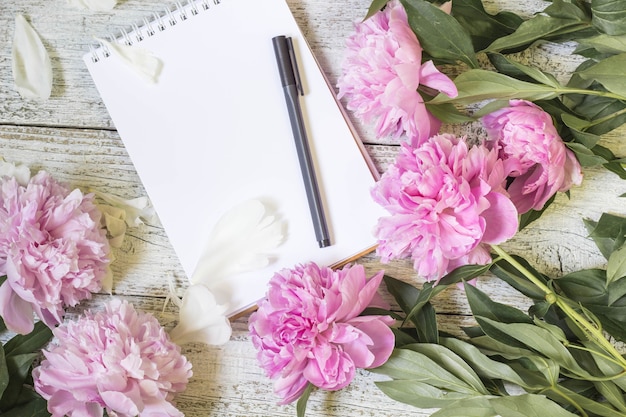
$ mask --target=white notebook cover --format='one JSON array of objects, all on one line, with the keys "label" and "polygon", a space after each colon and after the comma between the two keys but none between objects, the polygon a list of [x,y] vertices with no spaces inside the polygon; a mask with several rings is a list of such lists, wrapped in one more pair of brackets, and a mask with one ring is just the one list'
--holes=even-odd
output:
[{"label": "white notebook cover", "polygon": [[[193,16],[185,5],[187,20],[181,21],[178,10],[172,14],[179,22],[172,27],[163,17],[166,28],[137,42],[136,46],[149,50],[163,61],[163,70],[156,85],[148,83],[114,55],[102,58],[99,50],[85,55],[84,60],[187,275],[192,275],[213,226],[224,213],[246,200],[259,199],[286,224],[286,240],[273,251],[272,263],[268,267],[234,276],[220,292],[221,301],[229,304],[228,314],[233,315],[248,309],[264,296],[268,280],[278,270],[311,261],[330,266],[371,250],[376,242],[371,232],[383,210],[369,197],[374,181],[373,166],[348,122],[284,0],[222,0],[218,5],[211,0],[209,10],[203,10],[201,1],[196,2],[199,13]],[[305,94],[301,100],[311,148],[333,245],[320,249],[315,236],[271,40],[277,34],[293,37]],[[94,53],[102,59],[93,63]],[[136,33],[130,32],[129,37],[134,40]]]}]

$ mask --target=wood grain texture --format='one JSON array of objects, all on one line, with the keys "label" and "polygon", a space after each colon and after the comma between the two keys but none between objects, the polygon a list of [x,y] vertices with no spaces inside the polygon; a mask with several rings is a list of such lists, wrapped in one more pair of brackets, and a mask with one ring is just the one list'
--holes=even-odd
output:
[{"label": "wood grain texture", "polygon": [[[128,198],[144,195],[144,190],[124,147],[82,61],[94,37],[117,32],[174,3],[161,0],[122,0],[112,12],[98,13],[72,8],[62,0],[22,0],[18,2],[0,1],[0,155],[9,161],[26,163],[34,171],[45,169],[61,180],[87,191],[94,189]],[[178,407],[189,417],[224,416],[295,416],[295,405],[279,406],[269,381],[257,365],[256,355],[248,336],[246,315],[233,322],[233,339],[221,348],[195,344],[183,346],[183,351],[193,363],[194,375],[187,390],[178,397]],[[587,235],[581,218],[597,219],[603,211],[626,215],[625,201],[617,196],[626,192],[626,183],[602,168],[586,169],[584,184],[571,191],[571,201],[561,194],[543,217],[503,246],[511,252],[525,257],[541,271],[556,276],[576,269],[603,265],[604,261]],[[182,290],[187,284],[182,269],[161,226],[158,221],[129,230],[122,247],[115,250],[113,295],[126,298],[138,308],[152,313],[168,328],[174,326],[177,320],[175,307],[164,305],[170,278]],[[353,24],[364,16],[369,4],[368,0],[286,0],[333,86],[340,75],[345,39],[353,31]],[[13,85],[11,70],[11,49],[15,14],[23,14],[40,35],[52,58],[54,77],[54,86],[51,99],[43,102],[21,100]],[[314,392],[309,401],[307,416],[428,416],[433,410],[419,410],[389,400],[374,385],[380,377],[367,371],[359,371],[353,384],[338,392]],[[580,61],[571,55],[572,45],[542,44],[524,53],[520,58],[553,73],[563,82]],[[462,290],[448,289],[435,303],[442,329],[458,335],[460,326],[472,323]],[[372,127],[353,120],[381,173],[395,158],[397,147],[391,140],[376,138]],[[387,274],[411,283],[421,284],[409,260],[395,261],[382,265],[373,253],[358,260],[372,274],[383,268]],[[499,280],[484,276],[477,285],[496,300],[526,309],[530,302]],[[540,0],[498,0],[486,2],[487,11],[494,12],[504,8],[529,16],[546,5]],[[603,140],[617,155],[626,156],[626,147],[621,140],[626,130],[622,128]],[[75,318],[85,308],[98,309],[111,295],[97,293],[93,299],[68,312],[68,319]],[[478,123],[461,126],[444,126],[445,130],[478,138],[485,136]],[[391,301],[391,296],[384,292],[383,297]]]}]

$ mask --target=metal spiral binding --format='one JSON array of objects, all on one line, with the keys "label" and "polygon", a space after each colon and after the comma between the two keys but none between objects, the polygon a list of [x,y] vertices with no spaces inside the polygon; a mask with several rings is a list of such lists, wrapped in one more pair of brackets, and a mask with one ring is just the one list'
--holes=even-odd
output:
[{"label": "metal spiral binding", "polygon": [[[181,1],[175,1],[174,8],[166,7],[163,14],[153,13],[152,19],[144,18],[141,25],[133,22],[130,32],[123,28],[120,31],[120,36],[108,36],[111,42],[121,42],[130,46],[167,29],[187,20],[196,16],[202,12],[208,10],[214,5],[219,5],[223,0],[186,0],[186,5]],[[106,58],[110,56],[111,52],[103,42],[99,41],[97,46],[89,45],[91,60],[95,63],[99,62],[102,58]]]}]

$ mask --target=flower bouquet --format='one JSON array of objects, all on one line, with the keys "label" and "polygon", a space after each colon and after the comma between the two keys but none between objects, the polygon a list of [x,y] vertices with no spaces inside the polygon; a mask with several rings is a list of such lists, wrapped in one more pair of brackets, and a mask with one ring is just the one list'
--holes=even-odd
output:
[{"label": "flower bouquet", "polygon": [[111,273],[109,267],[112,257],[110,242],[119,243],[125,229],[119,222],[133,224],[151,212],[151,208],[110,196],[106,200],[122,203],[115,206],[96,203],[95,194],[72,189],[54,179],[48,172],[42,171],[31,177],[29,169],[23,165],[16,166],[0,159],[0,334],[14,336],[0,347],[0,413],[4,416],[102,416],[104,411],[111,416],[130,416],[145,415],[182,416],[172,403],[176,393],[184,390],[191,375],[191,364],[156,319],[150,314],[139,312],[128,302],[113,297],[104,306],[103,311],[87,311],[75,321],[64,321],[66,310],[89,298],[98,290],[111,291]]},{"label": "flower bouquet", "polygon": [[[375,126],[376,136],[398,141],[399,153],[372,190],[372,198],[387,210],[373,230],[379,241],[377,253],[383,263],[396,259],[411,259],[417,275],[427,281],[419,288],[385,275],[383,280],[400,309],[392,309],[370,291],[381,282],[382,271],[367,281],[358,265],[331,272],[308,264],[275,274],[265,302],[250,318],[250,330],[262,364],[284,404],[298,400],[297,414],[303,416],[313,387],[335,390],[346,386],[355,375],[354,368],[367,368],[388,378],[376,384],[390,398],[421,408],[439,408],[432,416],[623,416],[626,412],[626,360],[618,342],[626,341],[626,276],[626,219],[609,213],[584,223],[607,267],[584,269],[554,277],[541,272],[520,256],[506,252],[501,246],[544,213],[558,194],[582,183],[585,167],[602,166],[624,179],[623,160],[602,144],[602,136],[626,122],[626,11],[626,1],[552,1],[539,13],[527,18],[508,11],[488,13],[480,0],[454,1],[442,4],[421,0],[375,0],[347,43],[345,65],[338,84],[339,95],[358,119]],[[564,83],[546,71],[523,63],[518,57],[542,42],[565,42],[576,45],[573,53],[580,56],[580,64]],[[463,288],[474,319],[459,335],[440,331],[432,300],[451,286]],[[531,301],[526,312],[493,299],[473,285],[477,279],[500,279]],[[478,134],[458,134],[479,123]],[[391,317],[394,348],[389,350]]]}]

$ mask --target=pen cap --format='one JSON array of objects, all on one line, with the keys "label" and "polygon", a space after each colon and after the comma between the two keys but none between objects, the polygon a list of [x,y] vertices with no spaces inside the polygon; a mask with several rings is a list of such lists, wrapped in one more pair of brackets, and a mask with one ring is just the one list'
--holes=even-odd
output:
[{"label": "pen cap", "polygon": [[272,39],[276,60],[278,67],[282,86],[298,85],[296,79],[298,75],[297,72],[297,68],[294,63],[293,49],[291,45],[291,39],[282,35],[272,38]]}]

